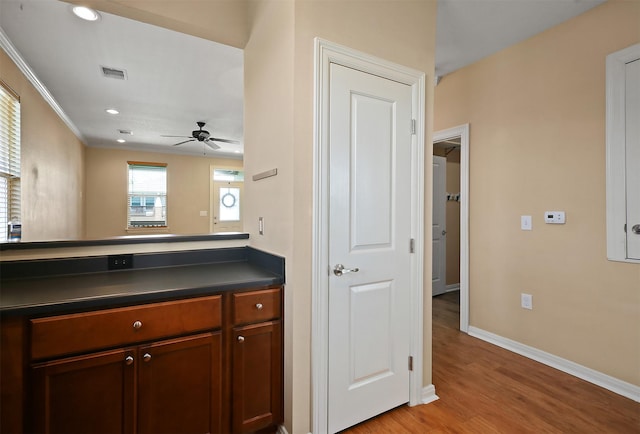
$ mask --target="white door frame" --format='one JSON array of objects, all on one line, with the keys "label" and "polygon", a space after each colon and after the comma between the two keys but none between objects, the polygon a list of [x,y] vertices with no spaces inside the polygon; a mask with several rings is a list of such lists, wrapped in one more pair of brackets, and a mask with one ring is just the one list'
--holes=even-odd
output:
[{"label": "white door frame", "polygon": [[444,130],[434,132],[432,139],[434,143],[459,137],[461,142],[460,159],[460,271],[460,330],[468,334],[469,322],[469,123]]},{"label": "white door frame", "polygon": [[415,134],[412,138],[411,222],[411,236],[414,240],[414,252],[411,256],[411,354],[413,358],[413,370],[410,374],[410,405],[420,404],[422,389],[423,310],[424,192],[424,163],[425,73],[408,68],[321,39],[316,37],[314,59],[314,163],[313,186],[312,293],[312,334],[311,338],[312,382],[312,433],[317,434],[327,433],[328,404],[328,299],[329,277],[328,249],[329,235],[329,158],[329,65],[334,63],[406,84],[412,87],[412,110],[415,121]]}]

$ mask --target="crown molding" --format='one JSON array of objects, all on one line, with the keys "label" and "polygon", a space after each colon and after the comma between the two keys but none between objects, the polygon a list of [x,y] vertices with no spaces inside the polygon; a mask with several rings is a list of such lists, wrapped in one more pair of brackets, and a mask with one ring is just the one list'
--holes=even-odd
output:
[{"label": "crown molding", "polygon": [[0,45],[17,66],[30,83],[32,84],[54,111],[63,121],[67,126],[76,136],[79,140],[86,144],[86,141],[79,130],[67,115],[48,90],[38,78],[32,69],[26,62],[10,40],[2,28],[0,26]]}]

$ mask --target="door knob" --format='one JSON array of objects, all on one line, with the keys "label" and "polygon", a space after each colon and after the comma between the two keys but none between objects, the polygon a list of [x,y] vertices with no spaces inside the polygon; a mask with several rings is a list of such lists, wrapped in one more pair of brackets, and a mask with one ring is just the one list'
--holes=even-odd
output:
[{"label": "door knob", "polygon": [[341,276],[344,274],[354,272],[358,272],[360,268],[345,268],[342,264],[338,264],[333,268],[333,273],[337,276]]},{"label": "door knob", "polygon": [[639,234],[640,236],[640,224],[635,224],[632,228],[632,232],[635,234]]}]

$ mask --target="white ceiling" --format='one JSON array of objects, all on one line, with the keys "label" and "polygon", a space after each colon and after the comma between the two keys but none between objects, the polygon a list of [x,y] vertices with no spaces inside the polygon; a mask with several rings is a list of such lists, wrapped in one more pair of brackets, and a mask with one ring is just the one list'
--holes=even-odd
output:
[{"label": "white ceiling", "polygon": [[561,23],[605,2],[605,0],[438,0],[436,31],[436,53],[435,58],[436,76],[443,76]]},{"label": "white ceiling", "polygon": [[[83,140],[89,146],[115,147],[190,154],[241,158],[243,149],[243,50],[109,14],[103,12],[98,22],[85,22],[71,13],[70,5],[56,0],[0,0],[0,25],[17,50],[80,132]],[[175,147],[171,145],[187,139],[161,137],[161,135],[190,136],[192,131],[198,129],[196,121],[206,121],[205,129],[214,137],[241,141],[240,145],[216,142],[222,149],[213,151],[201,142],[191,142]],[[107,79],[102,75],[101,65],[126,70],[127,80]],[[104,111],[115,107],[121,114],[113,116]],[[120,135],[120,129],[133,131],[133,135]],[[118,137],[127,140],[125,144],[116,143]]]},{"label": "white ceiling", "polygon": [[[234,158],[241,158],[243,151],[243,50],[101,12],[101,20],[92,23],[80,20],[73,15],[68,4],[55,0],[0,0],[0,27],[17,51],[54,98],[87,145]],[[438,0],[436,51],[436,76],[442,76],[525,39],[604,2],[604,0]],[[197,128],[196,121],[204,121],[212,137],[236,140],[241,144],[216,143],[222,148],[215,152],[198,141],[172,147],[182,139],[160,137],[166,135],[189,136]],[[101,66],[127,70],[125,81],[102,77]],[[117,108],[121,114],[113,116],[105,113],[106,108]],[[118,130],[131,130],[134,135],[122,135]],[[127,140],[125,144],[116,143],[118,137]]]}]

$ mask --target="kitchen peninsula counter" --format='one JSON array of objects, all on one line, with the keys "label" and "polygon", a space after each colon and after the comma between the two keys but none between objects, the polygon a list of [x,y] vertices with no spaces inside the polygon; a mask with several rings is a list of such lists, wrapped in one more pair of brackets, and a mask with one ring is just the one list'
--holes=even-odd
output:
[{"label": "kitchen peninsula counter", "polygon": [[109,256],[47,260],[3,262],[1,266],[2,279],[0,289],[0,315],[13,314],[27,315],[54,314],[80,310],[111,307],[220,293],[225,291],[284,284],[284,259],[249,247],[179,252],[128,255],[134,268],[121,270],[108,270]]}]

